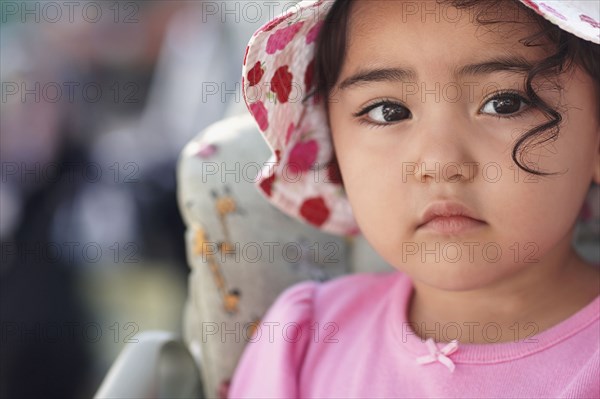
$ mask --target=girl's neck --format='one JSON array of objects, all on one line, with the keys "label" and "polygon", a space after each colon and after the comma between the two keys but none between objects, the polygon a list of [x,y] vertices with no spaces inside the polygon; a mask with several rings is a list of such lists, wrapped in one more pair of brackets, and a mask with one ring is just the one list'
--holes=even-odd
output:
[{"label": "girl's neck", "polygon": [[[457,329],[460,333],[459,342],[477,344],[514,341],[516,337],[520,340],[530,337],[552,327],[576,313],[600,294],[600,270],[586,263],[573,250],[567,241],[565,250],[561,251],[563,256],[552,254],[538,264],[531,265],[507,279],[497,282],[492,285],[469,291],[445,291],[413,281],[415,289],[409,307],[408,319],[412,324],[416,334],[422,338],[432,338],[437,342],[445,342],[455,337]],[[496,336],[497,332],[501,334],[500,340]]]}]

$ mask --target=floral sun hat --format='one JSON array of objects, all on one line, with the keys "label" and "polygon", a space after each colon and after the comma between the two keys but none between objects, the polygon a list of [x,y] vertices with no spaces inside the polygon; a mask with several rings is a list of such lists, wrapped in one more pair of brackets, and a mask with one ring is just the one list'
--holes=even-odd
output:
[{"label": "floral sun hat", "polygon": [[[244,100],[272,151],[272,156],[264,165],[256,184],[259,189],[271,203],[287,214],[330,233],[341,235],[353,235],[359,232],[335,162],[333,144],[331,140],[324,103],[317,97],[303,98],[314,89],[313,77],[315,60],[316,42],[320,28],[335,0],[305,0],[260,28],[251,38],[244,58],[242,82]],[[552,1],[518,0],[560,28],[584,39],[600,45],[600,1],[593,0],[575,1]],[[599,211],[586,204],[587,218],[591,218],[589,210],[595,213]]]}]

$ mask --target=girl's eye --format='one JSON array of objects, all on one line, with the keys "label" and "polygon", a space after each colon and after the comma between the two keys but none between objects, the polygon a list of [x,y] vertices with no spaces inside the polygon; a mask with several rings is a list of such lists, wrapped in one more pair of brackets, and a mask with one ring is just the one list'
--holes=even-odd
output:
[{"label": "girl's eye", "polygon": [[360,117],[367,114],[368,119],[360,121],[377,125],[383,125],[392,124],[411,117],[410,111],[405,107],[400,104],[388,101],[382,101],[366,107],[354,115],[356,117]]},{"label": "girl's eye", "polygon": [[495,96],[491,99],[481,108],[480,112],[493,115],[501,118],[503,117],[508,118],[517,116],[522,111],[530,105],[530,102],[519,94],[512,92],[502,93]]}]

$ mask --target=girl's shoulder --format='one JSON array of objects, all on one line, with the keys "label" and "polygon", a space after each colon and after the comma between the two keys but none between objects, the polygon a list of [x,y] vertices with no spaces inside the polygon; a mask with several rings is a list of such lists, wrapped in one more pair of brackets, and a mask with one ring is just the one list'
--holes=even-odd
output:
[{"label": "girl's shoulder", "polygon": [[397,284],[407,278],[402,272],[359,273],[341,276],[324,282],[312,281],[305,281],[292,285],[282,292],[269,310],[268,315],[270,319],[306,322],[310,320],[329,318],[352,309],[355,314],[358,309],[372,309],[376,303],[383,303]]},{"label": "girl's shoulder", "polygon": [[367,295],[372,298],[377,297],[385,293],[402,279],[407,278],[404,274],[397,271],[392,272],[357,273],[341,276],[322,282],[312,280],[304,281],[294,284],[283,291],[276,300],[282,304],[291,303],[298,304],[336,298],[362,297],[363,299]]},{"label": "girl's shoulder", "polygon": [[343,299],[348,300],[363,300],[376,301],[385,295],[402,280],[407,279],[406,275],[398,271],[391,272],[382,272],[360,273],[345,275],[320,284],[316,290],[315,300],[320,301],[337,302]]}]

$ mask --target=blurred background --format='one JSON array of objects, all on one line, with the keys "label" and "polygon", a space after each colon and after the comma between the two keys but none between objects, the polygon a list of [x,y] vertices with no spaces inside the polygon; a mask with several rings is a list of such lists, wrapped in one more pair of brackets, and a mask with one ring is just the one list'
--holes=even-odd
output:
[{"label": "blurred background", "polygon": [[188,269],[185,258],[184,227],[176,204],[175,169],[180,151],[202,128],[223,117],[246,111],[240,93],[241,68],[245,47],[252,33],[271,17],[294,5],[295,1],[112,1],[0,1],[0,75],[1,79],[0,144],[1,170],[0,213],[1,266],[0,271],[0,397],[92,397],[121,348],[143,330],[158,329],[180,332]]}]

